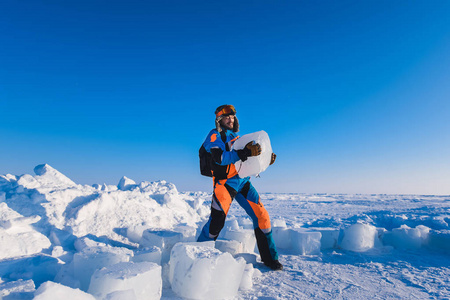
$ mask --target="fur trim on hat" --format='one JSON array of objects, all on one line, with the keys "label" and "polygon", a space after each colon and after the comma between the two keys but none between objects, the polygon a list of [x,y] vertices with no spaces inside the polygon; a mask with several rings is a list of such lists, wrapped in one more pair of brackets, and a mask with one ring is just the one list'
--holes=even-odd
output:
[{"label": "fur trim on hat", "polygon": [[[215,123],[216,128],[219,133],[223,130],[222,129],[220,123],[220,122],[223,117],[224,116],[220,116],[216,118]],[[235,114],[233,128],[232,132],[239,132],[239,123],[238,119]]]}]

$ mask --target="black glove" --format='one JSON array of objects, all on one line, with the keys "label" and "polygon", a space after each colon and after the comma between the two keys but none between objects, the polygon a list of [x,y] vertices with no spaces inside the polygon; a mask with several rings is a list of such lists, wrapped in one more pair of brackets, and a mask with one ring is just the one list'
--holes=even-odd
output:
[{"label": "black glove", "polygon": [[237,150],[237,153],[241,161],[246,161],[248,157],[253,156],[257,156],[261,154],[261,146],[257,143],[253,144],[253,141],[247,143],[245,147],[243,149]]},{"label": "black glove", "polygon": [[270,165],[272,165],[275,161],[277,156],[275,155],[277,154],[272,153]]}]

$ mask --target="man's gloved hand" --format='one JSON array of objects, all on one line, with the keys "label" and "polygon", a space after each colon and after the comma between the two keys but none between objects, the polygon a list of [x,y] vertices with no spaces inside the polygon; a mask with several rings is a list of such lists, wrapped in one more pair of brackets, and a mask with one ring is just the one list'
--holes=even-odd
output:
[{"label": "man's gloved hand", "polygon": [[237,150],[237,153],[239,157],[242,161],[246,161],[248,157],[253,156],[257,156],[261,154],[261,147],[258,143],[254,144],[253,145],[253,141],[247,143],[245,147],[243,149]]},{"label": "man's gloved hand", "polygon": [[272,165],[275,161],[277,156],[275,155],[277,154],[272,153],[270,165]]},{"label": "man's gloved hand", "polygon": [[247,143],[245,147],[245,149],[247,149],[251,151],[247,153],[249,153],[248,156],[257,156],[261,154],[261,148],[260,144],[257,143],[253,144],[252,140],[251,142]]}]

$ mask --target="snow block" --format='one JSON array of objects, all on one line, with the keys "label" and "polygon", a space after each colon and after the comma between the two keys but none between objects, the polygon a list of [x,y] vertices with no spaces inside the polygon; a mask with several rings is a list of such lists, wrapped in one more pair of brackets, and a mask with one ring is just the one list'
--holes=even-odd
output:
[{"label": "snow block", "polygon": [[94,296],[86,293],[78,289],[73,289],[69,287],[56,283],[49,281],[42,284],[35,293],[35,298],[32,300],[53,300],[57,299],[72,300],[95,300]]},{"label": "snow block", "polygon": [[142,238],[143,232],[147,229],[149,229],[149,226],[137,225],[133,226],[131,226],[126,229],[127,230],[126,233],[128,240],[134,243],[139,243]]},{"label": "snow block", "polygon": [[257,156],[250,157],[249,156],[245,162],[239,161],[235,163],[235,167],[239,174],[239,176],[243,178],[249,176],[253,176],[261,173],[266,170],[270,163],[272,154],[272,149],[270,141],[268,134],[264,131],[261,131],[253,133],[244,135],[235,141],[232,148],[236,150],[243,149],[247,143],[252,141],[261,145],[261,154]]},{"label": "snow block", "polygon": [[285,227],[272,227],[272,234],[276,247],[282,249],[290,249],[291,247],[291,234],[290,230]]},{"label": "snow block", "polygon": [[225,239],[230,240],[234,240],[239,242],[242,243],[243,247],[243,252],[252,253],[254,252],[256,244],[256,238],[254,232],[254,230],[250,230],[241,229],[237,230],[230,230],[225,232],[224,237]]},{"label": "snow block", "polygon": [[131,260],[136,263],[139,262],[152,262],[161,265],[161,261],[162,253],[161,249],[155,246],[151,247],[140,249],[134,251],[134,255]]},{"label": "snow block", "polygon": [[320,254],[321,242],[320,243],[321,237],[321,232],[311,231],[299,228],[294,229],[290,229],[291,243],[292,250],[296,253],[302,255],[313,255]]},{"label": "snow block", "polygon": [[0,300],[3,295],[3,297],[7,296],[11,294],[16,294],[31,293],[35,292],[35,285],[33,281],[34,280],[25,280],[19,279],[21,280],[11,282],[1,283],[0,286]]},{"label": "snow block", "polygon": [[32,279],[34,283],[37,287],[42,283],[53,279],[61,268],[61,264],[56,258],[43,254],[36,254],[34,255],[20,258],[5,260],[2,261],[0,265],[0,270],[1,278],[9,281],[13,281],[21,279],[26,280]]},{"label": "snow block", "polygon": [[239,289],[244,291],[247,290],[251,289],[253,286],[253,277],[254,269],[252,264],[247,264],[245,267],[244,271],[240,285]]},{"label": "snow block", "polygon": [[395,228],[389,233],[385,233],[383,236],[383,243],[394,246],[395,248],[404,249],[417,249],[428,242],[428,238],[430,230],[427,226],[419,225],[415,228],[411,228],[406,225],[403,225],[399,228]]},{"label": "snow block", "polygon": [[207,243],[178,243],[173,247],[170,258],[169,267],[170,265],[169,278],[173,291],[179,296],[183,298],[194,299],[224,299],[236,297],[239,288],[246,264],[243,258],[236,260],[228,253],[223,253],[218,250],[207,245]]},{"label": "snow block", "polygon": [[86,291],[89,288],[91,276],[98,269],[116,264],[120,262],[128,262],[133,254],[132,251],[125,248],[109,247],[93,247],[91,248],[87,248],[80,252],[75,254],[72,262],[73,266],[74,278],[80,281],[80,290]]},{"label": "snow block", "polygon": [[184,241],[183,233],[168,230],[156,231],[148,230],[144,230],[142,238],[140,242],[140,247],[149,247],[156,246],[162,250],[161,263],[163,264],[168,262],[170,257],[170,252],[172,248],[176,243]]},{"label": "snow block", "polygon": [[339,245],[343,249],[356,252],[363,252],[368,250],[374,247],[377,239],[378,239],[378,233],[377,228],[373,226],[368,224],[356,223],[347,228],[344,229],[344,234],[342,240]]},{"label": "snow block", "polygon": [[443,250],[448,254],[450,254],[450,230],[441,230],[439,231],[433,231],[429,233],[429,246],[435,248]]},{"label": "snow block", "polygon": [[225,252],[229,253],[234,256],[235,255],[243,252],[243,244],[240,242],[233,240],[216,240],[215,243],[215,248],[223,252]]},{"label": "snow block", "polygon": [[124,291],[133,290],[137,300],[161,299],[162,287],[161,266],[151,262],[142,262],[138,263],[128,262],[123,262],[108,267],[97,270],[92,276],[90,286],[88,292],[93,295],[98,299],[104,299],[107,295],[117,291]]},{"label": "snow block", "polygon": [[338,244],[339,237],[340,231],[339,229],[322,227],[310,227],[309,230],[317,231],[321,233],[322,234],[321,241],[321,249],[328,249],[337,248]]},{"label": "snow block", "polygon": [[136,182],[131,179],[130,179],[125,176],[123,176],[120,180],[117,186],[119,190],[126,191],[130,190],[137,186]]}]

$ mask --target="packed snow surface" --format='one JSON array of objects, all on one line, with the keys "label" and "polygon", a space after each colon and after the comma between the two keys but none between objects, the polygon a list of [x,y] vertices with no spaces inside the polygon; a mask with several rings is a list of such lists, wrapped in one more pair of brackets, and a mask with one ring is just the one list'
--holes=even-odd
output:
[{"label": "packed snow surface", "polygon": [[[429,299],[450,299],[450,196],[311,194],[261,194],[261,198],[272,219],[273,235],[285,270],[276,272],[269,269],[261,263],[255,245],[252,223],[237,203],[232,205],[225,226],[217,242],[195,243],[199,230],[208,218],[211,194],[203,192],[179,192],[173,184],[163,181],[138,183],[126,177],[120,179],[117,186],[98,184],[91,186],[78,184],[48,165],[39,165],[34,170],[35,175],[0,175],[0,299],[184,299],[379,299],[396,298]],[[252,182],[258,188],[258,180]]]}]

